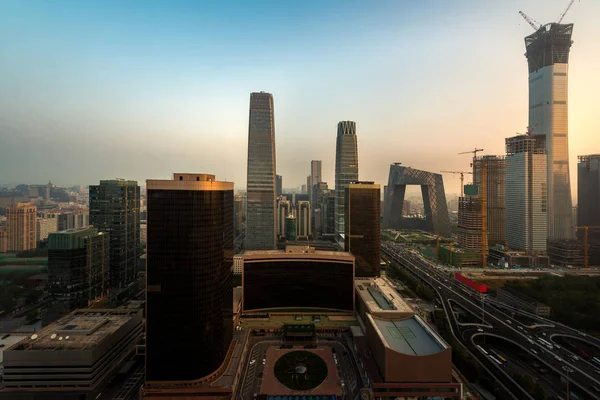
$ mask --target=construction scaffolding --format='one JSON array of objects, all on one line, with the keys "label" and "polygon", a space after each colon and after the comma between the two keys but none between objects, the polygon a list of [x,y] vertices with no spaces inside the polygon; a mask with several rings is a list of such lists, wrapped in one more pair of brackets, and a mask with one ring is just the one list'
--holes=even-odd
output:
[{"label": "construction scaffolding", "polygon": [[480,196],[459,197],[458,218],[457,233],[458,241],[458,245],[463,248],[475,252],[480,252],[482,247],[482,200]]},{"label": "construction scaffolding", "polygon": [[584,264],[583,255],[583,248],[582,243],[577,240],[557,240],[553,241],[548,241],[547,250],[548,256],[552,265],[567,267],[581,266]]}]

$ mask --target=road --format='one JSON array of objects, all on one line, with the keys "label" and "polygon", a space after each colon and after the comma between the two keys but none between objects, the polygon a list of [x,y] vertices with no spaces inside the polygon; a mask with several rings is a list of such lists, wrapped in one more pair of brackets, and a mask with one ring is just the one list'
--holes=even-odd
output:
[{"label": "road", "polygon": [[[554,346],[550,348],[539,340],[542,339],[552,343],[552,338],[558,335],[566,335],[587,341],[600,349],[600,341],[571,328],[552,321],[534,316],[541,323],[526,326],[511,313],[521,314],[520,310],[502,310],[496,302],[487,300],[482,303],[480,295],[460,282],[449,276],[436,265],[419,254],[396,245],[383,244],[382,249],[384,254],[398,266],[404,268],[424,283],[430,286],[440,299],[455,336],[492,374],[500,382],[518,399],[532,398],[508,375],[506,367],[501,366],[488,355],[484,354],[476,345],[487,335],[493,335],[513,343],[553,371],[570,382],[570,390],[576,392],[580,399],[588,398],[595,399],[600,397],[600,392],[596,390],[600,385],[600,372],[595,366],[579,357],[577,361],[568,350]],[[476,323],[460,323],[452,309],[457,305],[474,316],[481,316]],[[537,380],[542,384],[545,378],[540,373]],[[553,393],[557,387],[551,387],[549,391]],[[566,399],[566,387],[563,392]]]}]

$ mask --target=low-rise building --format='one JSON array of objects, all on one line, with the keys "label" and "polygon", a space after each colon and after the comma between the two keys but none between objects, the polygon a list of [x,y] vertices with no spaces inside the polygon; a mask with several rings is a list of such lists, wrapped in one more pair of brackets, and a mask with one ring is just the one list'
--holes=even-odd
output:
[{"label": "low-rise building", "polygon": [[75,311],[3,351],[4,371],[4,389],[0,390],[0,397],[4,399],[36,399],[93,400],[99,396],[126,357],[132,353],[143,332],[142,310],[116,309],[82,309]]},{"label": "low-rise building", "polygon": [[414,315],[414,311],[404,300],[393,287],[389,286],[383,278],[364,278],[360,279],[356,278],[354,283],[357,315],[360,317],[363,327],[366,323],[367,314],[388,318],[406,318]]}]

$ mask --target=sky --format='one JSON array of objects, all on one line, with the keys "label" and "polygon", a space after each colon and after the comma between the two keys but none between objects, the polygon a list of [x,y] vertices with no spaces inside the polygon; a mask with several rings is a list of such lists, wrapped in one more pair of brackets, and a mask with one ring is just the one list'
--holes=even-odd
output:
[{"label": "sky", "polygon": [[[283,187],[297,187],[306,182],[311,160],[322,160],[324,180],[334,186],[336,125],[343,119],[357,122],[360,179],[386,184],[391,162],[435,172],[469,170],[470,155],[457,155],[476,147],[486,150],[481,154],[504,154],[504,139],[527,129],[527,68],[523,38],[534,31],[518,14],[520,9],[539,22],[556,22],[569,0],[421,0],[381,0],[373,2],[348,0],[196,1],[57,1],[3,0],[0,7],[0,183],[93,184],[104,178],[169,179],[173,172],[199,172],[215,174],[219,180],[233,181],[238,189],[245,188],[249,93],[263,90],[274,94],[277,173],[283,176]],[[576,1],[563,22],[575,23],[569,73],[569,144],[572,185],[576,187],[576,156],[600,152],[599,100],[600,24],[600,1]],[[444,175],[447,192],[457,192],[460,186],[458,176]]]}]

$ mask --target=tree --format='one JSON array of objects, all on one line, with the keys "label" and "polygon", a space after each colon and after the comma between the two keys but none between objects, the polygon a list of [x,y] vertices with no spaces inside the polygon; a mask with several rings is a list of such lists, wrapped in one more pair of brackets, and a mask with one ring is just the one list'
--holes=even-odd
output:
[{"label": "tree", "polygon": [[27,321],[32,321],[38,318],[39,314],[39,309],[35,308],[27,312],[25,316]]}]

